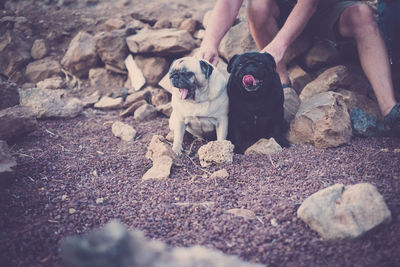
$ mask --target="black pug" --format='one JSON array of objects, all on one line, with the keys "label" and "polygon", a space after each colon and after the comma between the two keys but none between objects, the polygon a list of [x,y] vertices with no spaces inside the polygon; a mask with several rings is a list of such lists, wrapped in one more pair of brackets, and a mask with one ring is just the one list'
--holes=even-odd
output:
[{"label": "black pug", "polygon": [[276,64],[273,57],[267,53],[250,52],[233,56],[228,64],[227,69],[230,74],[227,86],[229,101],[229,115],[228,138],[235,146],[235,153],[243,153],[247,147],[246,142],[255,141],[261,138],[268,138],[272,137],[283,147],[289,147],[290,145],[284,134],[288,127],[284,120],[284,94],[280,79],[276,71]]}]

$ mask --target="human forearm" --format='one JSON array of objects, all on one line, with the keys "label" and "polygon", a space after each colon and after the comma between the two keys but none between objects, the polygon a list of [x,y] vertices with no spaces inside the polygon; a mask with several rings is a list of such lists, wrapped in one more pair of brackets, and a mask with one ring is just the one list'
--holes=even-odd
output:
[{"label": "human forearm", "polygon": [[273,42],[280,46],[286,50],[293,42],[304,30],[308,22],[317,9],[318,0],[299,0],[288,17],[285,23],[274,39]]},{"label": "human forearm", "polygon": [[217,49],[223,37],[232,25],[237,15],[242,4],[243,0],[219,0],[216,4],[213,10],[206,29],[205,35],[203,41],[201,45],[203,47],[208,47]]}]

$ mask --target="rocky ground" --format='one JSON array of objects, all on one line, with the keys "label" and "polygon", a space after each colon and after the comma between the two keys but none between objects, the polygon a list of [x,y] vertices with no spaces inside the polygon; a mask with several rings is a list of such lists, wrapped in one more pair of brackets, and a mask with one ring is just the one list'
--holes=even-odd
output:
[{"label": "rocky ground", "polygon": [[[102,111],[89,108],[76,118],[39,120],[37,130],[14,143],[9,144],[12,155],[17,159],[16,181],[0,193],[0,266],[61,266],[60,243],[65,236],[83,234],[106,223],[112,219],[118,219],[129,228],[143,231],[147,237],[163,241],[174,246],[200,245],[238,256],[245,261],[274,266],[400,266],[400,140],[388,137],[370,138],[353,137],[349,143],[336,148],[320,149],[310,145],[296,144],[271,156],[254,156],[234,155],[233,163],[204,168],[200,166],[196,152],[205,142],[186,137],[184,144],[187,153],[173,165],[170,179],[161,182],[143,181],[142,176],[152,165],[152,161],[144,157],[153,134],[167,135],[168,131],[168,119],[160,114],[154,119],[140,123],[131,116],[122,119],[117,111]],[[173,0],[153,3],[142,1],[48,1],[8,1],[1,17],[13,12],[34,22],[33,32],[24,37],[34,36],[48,40],[50,54],[61,60],[71,39],[81,29],[93,34],[104,27],[104,21],[115,16],[123,17],[150,7],[154,15],[202,11],[212,6],[214,1]],[[348,185],[367,182],[377,187],[392,214],[392,221],[355,240],[326,242],[297,217],[297,210],[302,202],[313,193],[337,183]],[[111,124],[119,119],[138,130],[135,141],[125,142],[111,134]],[[242,208],[254,212],[255,216],[246,218],[226,213],[232,208]],[[229,177],[218,179],[209,178],[211,173],[222,168],[227,170]],[[4,2],[0,2],[0,8],[4,8]]]},{"label": "rocky ground", "polygon": [[[275,266],[398,266],[400,262],[400,185],[399,181],[400,165],[399,140],[387,138],[354,138],[349,145],[333,149],[319,149],[306,145],[296,145],[272,156],[251,156],[235,155],[233,164],[201,169],[195,152],[201,143],[188,138],[183,145],[188,150],[193,143],[191,158],[185,157],[172,169],[171,178],[164,182],[142,181],[141,177],[151,166],[151,161],[143,157],[153,134],[167,134],[167,119],[161,118],[139,124],[131,118],[124,120],[138,130],[138,140],[129,143],[121,141],[111,133],[111,122],[118,119],[118,114],[107,113],[80,117],[74,119],[40,121],[38,130],[14,146],[12,150],[18,161],[17,181],[0,195],[1,222],[1,241],[0,246],[1,266],[56,266],[60,264],[59,247],[61,238],[69,235],[82,234],[115,218],[119,219],[130,228],[143,230],[148,237],[163,241],[175,246],[189,246],[197,244],[217,249],[229,254],[238,255],[245,260]],[[304,199],[315,192],[335,183],[353,184],[366,181],[376,186],[384,198],[392,214],[392,222],[357,240],[337,242],[325,242],[296,216],[297,209]],[[231,208],[244,208],[255,212],[256,218],[246,220],[226,213]],[[209,179],[209,173],[223,167],[229,172],[229,178],[216,180]]]}]

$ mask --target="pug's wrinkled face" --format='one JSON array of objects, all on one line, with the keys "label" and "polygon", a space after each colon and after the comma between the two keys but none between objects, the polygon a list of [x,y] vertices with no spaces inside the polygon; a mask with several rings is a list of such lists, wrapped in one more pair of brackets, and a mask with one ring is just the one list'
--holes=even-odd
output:
[{"label": "pug's wrinkled face", "polygon": [[169,78],[173,87],[176,87],[179,91],[179,100],[185,100],[190,99],[195,100],[197,99],[196,95],[201,93],[206,89],[208,85],[207,81],[212,74],[214,67],[209,63],[203,60],[199,60],[192,57],[185,57],[175,60],[171,66],[169,73]]},{"label": "pug's wrinkled face", "polygon": [[271,55],[267,53],[250,52],[239,55],[236,55],[232,57],[228,64],[227,71],[233,75],[234,82],[237,84],[247,92],[257,92],[261,88],[274,80],[274,75],[276,67],[275,61]]}]

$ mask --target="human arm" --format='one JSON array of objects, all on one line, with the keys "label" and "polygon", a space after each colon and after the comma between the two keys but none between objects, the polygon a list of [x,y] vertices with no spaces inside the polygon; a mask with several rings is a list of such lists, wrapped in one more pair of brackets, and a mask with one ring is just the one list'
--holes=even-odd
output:
[{"label": "human arm", "polygon": [[271,54],[274,58],[277,64],[281,63],[282,60],[285,53],[288,48],[298,36],[302,33],[311,17],[315,13],[319,0],[299,0],[289,15],[285,23],[275,37],[266,47],[261,50],[261,52],[267,52]]},{"label": "human arm", "polygon": [[222,39],[226,33],[232,25],[240,9],[243,0],[218,0],[210,16],[208,24],[206,28],[205,35],[200,47],[199,51],[194,55],[198,58],[208,60],[211,64],[216,65],[218,62],[218,47]]}]

